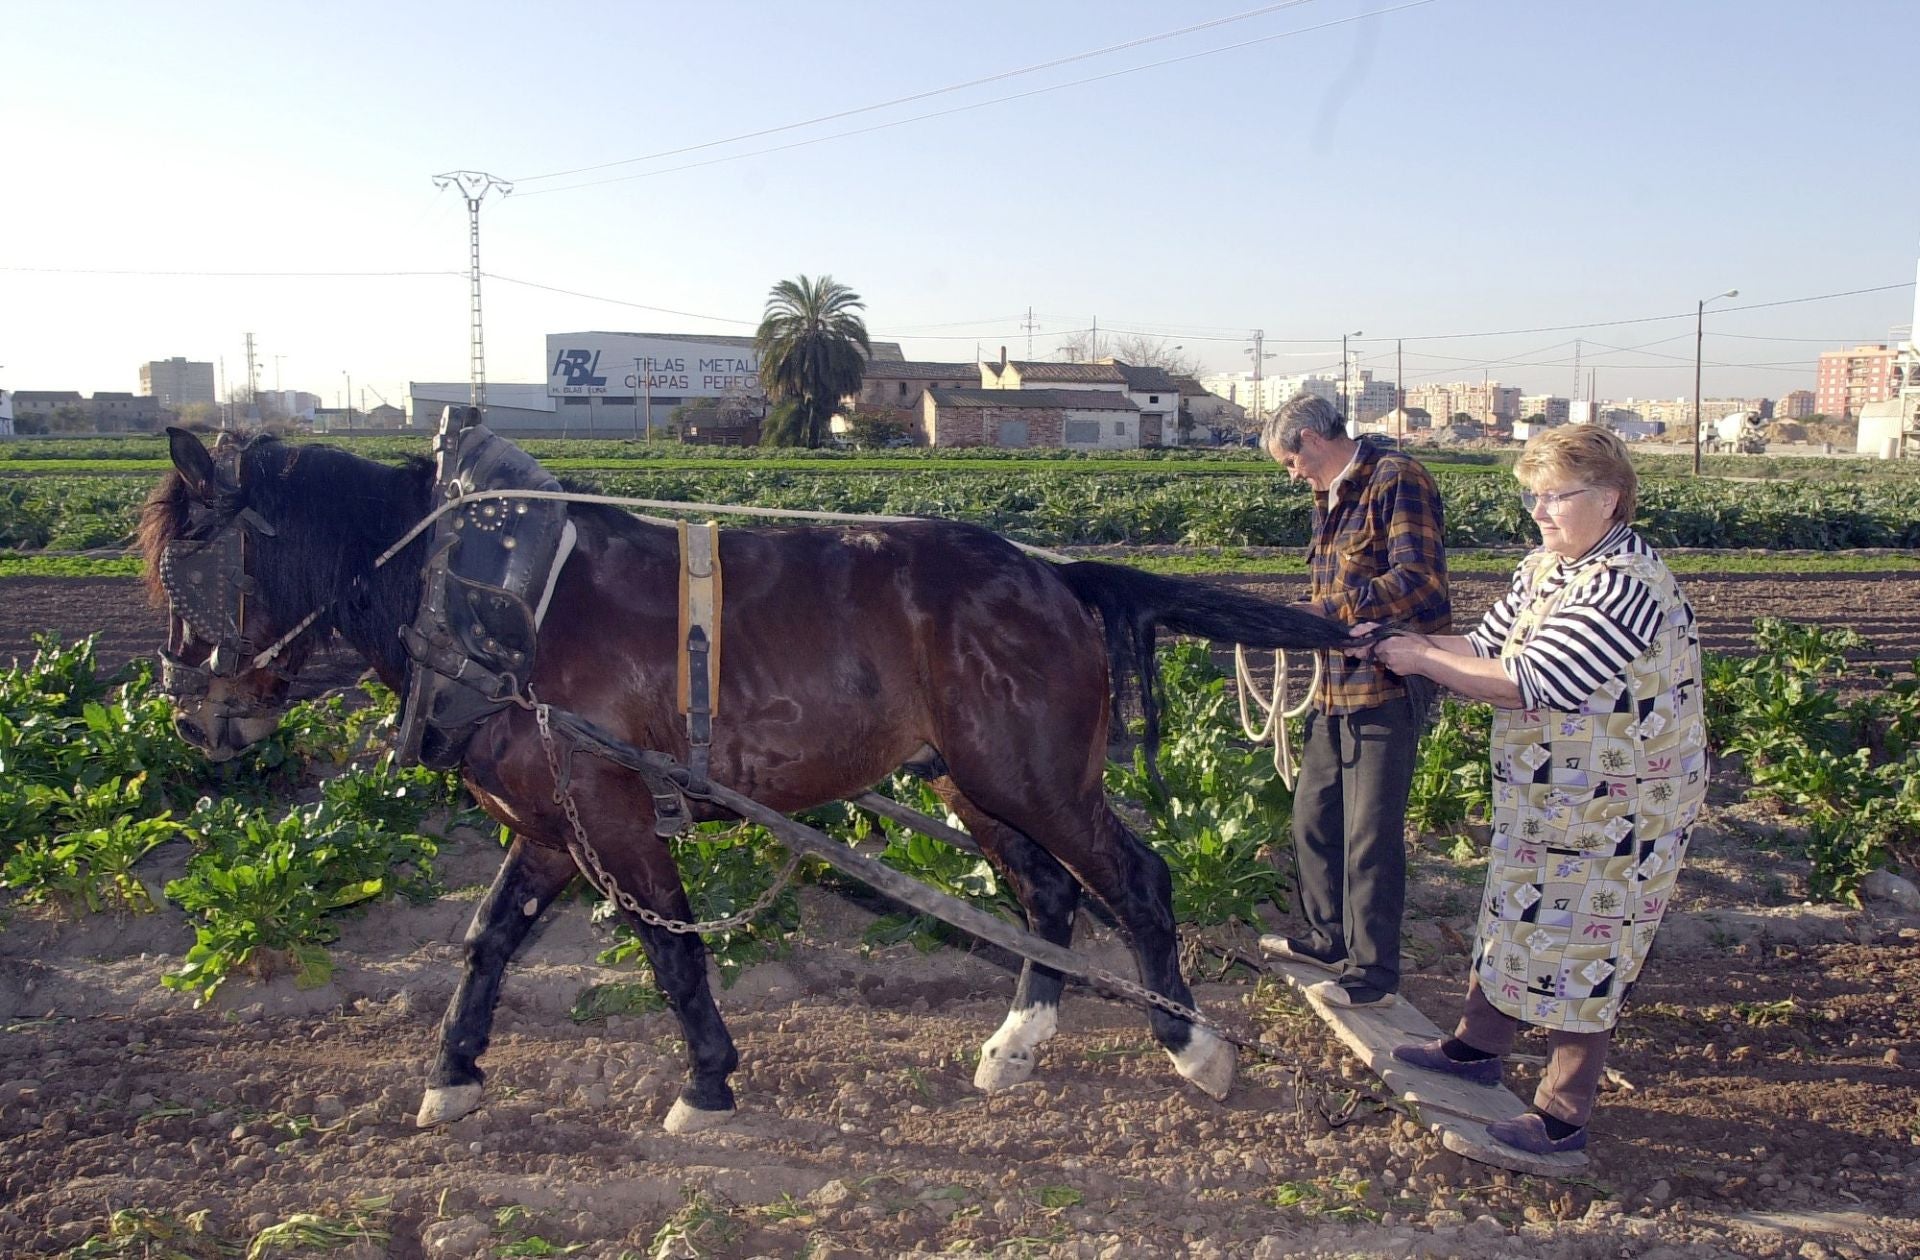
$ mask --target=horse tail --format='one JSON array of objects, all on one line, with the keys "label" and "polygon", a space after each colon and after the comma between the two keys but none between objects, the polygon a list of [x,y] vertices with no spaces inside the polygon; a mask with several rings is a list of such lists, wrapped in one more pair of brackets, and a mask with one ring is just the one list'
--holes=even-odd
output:
[{"label": "horse tail", "polygon": [[[1107,650],[1115,721],[1124,713],[1129,681],[1137,683],[1137,697],[1143,720],[1142,749],[1151,780],[1165,792],[1156,760],[1160,735],[1156,643],[1159,629],[1261,649],[1334,649],[1371,641],[1352,639],[1346,626],[1297,607],[1263,599],[1226,586],[1152,574],[1135,568],[1091,560],[1055,565],[1055,571],[1081,602],[1100,614]],[[1436,690],[1431,679],[1404,677],[1415,713],[1424,719]],[[1380,635],[1397,632],[1384,627]]]}]

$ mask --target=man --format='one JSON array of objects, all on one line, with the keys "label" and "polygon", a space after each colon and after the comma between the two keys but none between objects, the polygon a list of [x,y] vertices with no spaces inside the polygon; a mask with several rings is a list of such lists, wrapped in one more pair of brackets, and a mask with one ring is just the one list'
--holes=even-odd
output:
[{"label": "man", "polygon": [[[1328,652],[1322,682],[1309,712],[1294,799],[1293,832],[1299,909],[1308,926],[1304,937],[1262,936],[1265,952],[1329,971],[1331,976],[1312,990],[1333,1005],[1379,1008],[1394,1004],[1400,980],[1400,940],[1405,891],[1404,821],[1422,718],[1398,677],[1370,661]],[[1344,623],[1383,622],[1435,634],[1452,628],[1440,500],[1432,477],[1415,459],[1348,437],[1344,420],[1326,400],[1302,395],[1285,404],[1263,427],[1262,444],[1293,480],[1305,480],[1314,491],[1308,608]]]}]

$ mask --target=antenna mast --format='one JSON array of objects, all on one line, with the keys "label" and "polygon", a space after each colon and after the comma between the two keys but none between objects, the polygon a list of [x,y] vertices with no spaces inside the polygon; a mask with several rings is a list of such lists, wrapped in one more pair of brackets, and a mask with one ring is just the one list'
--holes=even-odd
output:
[{"label": "antenna mast", "polygon": [[457,187],[466,200],[470,223],[470,405],[485,411],[485,380],[481,290],[479,215],[481,204],[488,192],[497,188],[503,196],[512,193],[513,183],[483,172],[460,170],[433,176],[436,188]]}]

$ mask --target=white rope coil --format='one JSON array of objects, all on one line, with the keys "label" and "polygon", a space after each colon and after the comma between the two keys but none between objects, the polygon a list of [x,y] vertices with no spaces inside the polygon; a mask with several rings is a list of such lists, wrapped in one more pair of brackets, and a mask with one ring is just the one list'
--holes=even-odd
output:
[{"label": "white rope coil", "polygon": [[[1244,734],[1256,747],[1272,739],[1275,769],[1290,792],[1297,779],[1298,765],[1293,751],[1288,721],[1303,715],[1310,709],[1325,670],[1321,651],[1312,651],[1312,677],[1298,706],[1288,707],[1289,659],[1285,650],[1274,650],[1272,667],[1273,679],[1271,699],[1263,697],[1258,690],[1243,645],[1235,645],[1236,681],[1240,723]],[[1264,715],[1263,722],[1257,729],[1250,718],[1249,699]]]}]

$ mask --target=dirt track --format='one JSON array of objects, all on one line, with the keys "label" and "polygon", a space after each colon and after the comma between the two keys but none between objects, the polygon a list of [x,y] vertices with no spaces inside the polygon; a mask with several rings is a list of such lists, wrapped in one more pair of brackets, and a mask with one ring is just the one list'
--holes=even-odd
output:
[{"label": "dirt track", "polygon": [[[1249,1063],[1225,1105],[1183,1087],[1131,1011],[1073,991],[1033,1083],[989,1098],[971,1089],[971,1056],[1002,1016],[1012,983],[1002,958],[859,944],[878,906],[847,893],[809,888],[793,954],[752,970],[719,1000],[742,1051],[740,1119],[727,1130],[676,1139],[658,1129],[682,1074],[675,1023],[663,1014],[577,1027],[564,1014],[585,985],[614,977],[591,960],[605,940],[576,903],[561,907],[509,973],[483,1110],[447,1128],[420,1132],[410,1123],[475,896],[498,858],[490,839],[468,835],[444,856],[449,896],[425,908],[383,907],[347,925],[328,987],[236,983],[213,1009],[197,1011],[156,983],[192,940],[180,913],[69,924],[15,908],[0,942],[0,1255],[57,1254],[104,1230],[112,1210],[209,1211],[209,1229],[238,1242],[300,1211],[345,1217],[356,1199],[392,1195],[365,1217],[392,1237],[345,1256],[490,1257],[532,1235],[591,1257],[649,1255],[663,1225],[707,1223],[685,1256],[890,1256],[914,1250],[1060,1257],[1370,1255],[1549,1257],[1911,1255],[1920,1252],[1920,1010],[1920,921],[1799,910],[1799,866],[1752,839],[1766,830],[1749,808],[1721,801],[1702,830],[1674,917],[1622,1024],[1613,1063],[1637,1088],[1602,1099],[1590,1180],[1565,1184],[1517,1177],[1462,1162],[1389,1113],[1367,1108],[1337,1132],[1298,1116],[1290,1072]],[[1920,653],[1920,578],[1688,581],[1713,634],[1732,642],[1756,614],[1885,626]],[[129,581],[0,582],[0,654],[29,650],[31,630],[97,631],[108,662],[151,650],[161,625]],[[1408,997],[1443,1022],[1457,1002],[1478,880],[1427,854],[1410,891]],[[1261,1004],[1243,975],[1200,987],[1201,1003],[1334,1085],[1359,1075],[1312,1018],[1283,1003]],[[1462,613],[1493,598],[1498,583],[1464,581]],[[1105,962],[1124,967],[1114,943],[1094,935]]]}]

